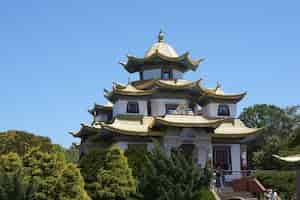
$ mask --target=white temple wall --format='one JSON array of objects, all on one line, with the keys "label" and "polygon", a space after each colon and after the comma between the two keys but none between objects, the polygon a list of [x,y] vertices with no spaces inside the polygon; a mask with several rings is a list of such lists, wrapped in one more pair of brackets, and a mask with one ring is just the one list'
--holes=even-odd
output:
[{"label": "white temple wall", "polygon": [[95,118],[95,121],[100,122],[104,122],[108,121],[108,115],[103,113],[98,114]]},{"label": "white temple wall", "polygon": [[137,100],[136,102],[138,103],[139,107],[139,113],[127,113],[127,105],[128,101],[132,101],[130,100],[119,100],[115,102],[113,109],[113,116],[116,116],[121,114],[138,115],[147,115],[147,101],[145,100]]},{"label": "white temple wall", "polygon": [[[237,105],[232,103],[216,103],[210,102],[212,103],[209,103],[202,108],[203,113],[203,117],[204,116],[211,118],[216,118],[220,117],[223,118],[234,118],[236,115],[237,109]],[[221,104],[225,104],[229,106],[230,114],[230,116],[218,116],[218,106]]]},{"label": "white temple wall", "polygon": [[161,76],[161,69],[153,69],[149,70],[146,70],[143,72],[143,76],[144,80],[155,79],[159,78],[160,80]]},{"label": "white temple wall", "polygon": [[152,99],[151,101],[150,99],[151,105],[151,111],[153,116],[162,116],[166,114],[166,104],[179,104],[177,105],[184,104],[188,104],[189,102],[188,100],[184,99]]},{"label": "white temple wall", "polygon": [[147,145],[147,150],[150,151],[154,148],[154,144],[151,142],[137,142],[123,141],[121,142],[117,142],[116,145],[121,149],[124,151],[126,151],[128,149],[128,145],[131,144],[143,144]]}]

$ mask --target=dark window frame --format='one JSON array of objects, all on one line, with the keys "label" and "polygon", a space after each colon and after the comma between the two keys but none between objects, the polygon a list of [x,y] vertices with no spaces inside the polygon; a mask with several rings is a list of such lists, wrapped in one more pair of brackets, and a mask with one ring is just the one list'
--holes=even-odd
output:
[{"label": "dark window frame", "polygon": [[[169,68],[162,68],[161,71],[161,79],[164,80],[172,80],[173,78],[173,70]],[[168,74],[168,78],[166,78],[165,79],[164,74]]]},{"label": "dark window frame", "polygon": [[230,116],[230,109],[229,105],[225,104],[219,104],[218,107],[218,116]]},{"label": "dark window frame", "polygon": [[[127,113],[135,113],[135,114],[139,113],[139,106],[138,102],[133,101],[129,101],[128,103],[127,101]],[[133,107],[130,106],[135,106],[134,110]]]},{"label": "dark window frame", "polygon": [[176,111],[176,110],[179,105],[177,104],[165,104],[166,114],[171,114],[173,113],[169,111]]},{"label": "dark window frame", "polygon": [[144,80],[144,72],[142,71],[139,72],[140,76],[140,80]]}]

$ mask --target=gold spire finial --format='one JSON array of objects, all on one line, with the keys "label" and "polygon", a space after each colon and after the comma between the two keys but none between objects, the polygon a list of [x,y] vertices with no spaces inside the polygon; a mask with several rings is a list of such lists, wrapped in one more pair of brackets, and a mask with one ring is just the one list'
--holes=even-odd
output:
[{"label": "gold spire finial", "polygon": [[158,36],[158,42],[163,42],[164,40],[164,34],[162,30],[161,28]]}]

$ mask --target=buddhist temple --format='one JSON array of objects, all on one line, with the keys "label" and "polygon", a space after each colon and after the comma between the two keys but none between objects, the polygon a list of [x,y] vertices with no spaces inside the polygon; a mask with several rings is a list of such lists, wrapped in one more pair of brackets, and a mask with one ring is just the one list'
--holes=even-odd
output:
[{"label": "buddhist temple", "polygon": [[[165,42],[164,33],[160,31],[156,42],[148,49],[143,57],[128,55],[126,62],[120,62],[121,66],[129,73],[138,73],[140,79],[125,84],[114,82],[111,90],[104,89],[104,95],[107,100],[103,105],[95,104],[89,111],[93,118],[92,124],[81,124],[80,130],[76,132],[70,132],[73,136],[82,139],[79,146],[81,157],[94,149],[105,148],[113,144],[117,145],[125,151],[131,148],[142,147],[149,150],[153,147],[153,138],[159,142],[168,154],[175,148],[180,149],[184,154],[189,156],[201,166],[210,166],[215,167],[218,163],[224,170],[233,171],[239,171],[247,167],[247,141],[255,136],[261,129],[248,128],[237,117],[237,105],[245,96],[246,92],[234,93],[225,93],[219,84],[211,88],[206,87],[202,79],[193,81],[184,79],[185,72],[196,71],[204,59],[192,59],[188,52],[179,55],[171,45]],[[239,178],[240,174],[228,173],[226,178],[231,179]]]}]

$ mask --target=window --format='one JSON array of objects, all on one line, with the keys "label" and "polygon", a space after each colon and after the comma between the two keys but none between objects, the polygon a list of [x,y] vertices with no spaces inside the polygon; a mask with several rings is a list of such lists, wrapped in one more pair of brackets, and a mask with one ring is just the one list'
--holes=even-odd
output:
[{"label": "window", "polygon": [[175,113],[176,110],[178,106],[178,104],[166,104],[166,114],[171,114]]},{"label": "window", "polygon": [[144,80],[144,76],[142,75],[144,75],[142,70],[140,73],[140,80]]},{"label": "window", "polygon": [[230,111],[229,106],[224,104],[220,104],[218,107],[218,115],[221,116],[230,116]]},{"label": "window", "polygon": [[127,113],[139,113],[139,107],[137,102],[128,102],[127,105]]},{"label": "window", "polygon": [[224,170],[232,170],[231,150],[231,147],[229,146],[214,146],[213,149],[213,160],[215,169],[218,165]]},{"label": "window", "polygon": [[172,70],[170,69],[162,68],[162,73],[161,78],[164,80],[169,80],[173,78]]}]

